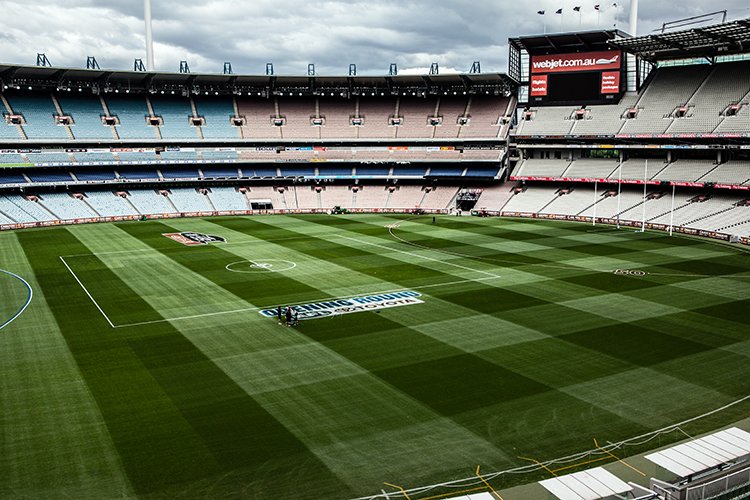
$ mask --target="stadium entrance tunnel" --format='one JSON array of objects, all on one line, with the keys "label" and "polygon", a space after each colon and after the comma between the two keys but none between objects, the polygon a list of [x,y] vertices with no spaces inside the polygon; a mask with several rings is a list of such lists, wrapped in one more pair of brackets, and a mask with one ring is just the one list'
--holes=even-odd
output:
[{"label": "stadium entrance tunnel", "polygon": [[31,287],[23,278],[11,272],[0,269],[0,330],[8,326],[20,316],[28,306],[31,301],[33,294]]}]

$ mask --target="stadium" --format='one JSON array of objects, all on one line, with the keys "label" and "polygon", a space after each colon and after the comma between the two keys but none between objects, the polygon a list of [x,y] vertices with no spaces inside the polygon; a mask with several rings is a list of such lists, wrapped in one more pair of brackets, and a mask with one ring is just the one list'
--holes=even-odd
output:
[{"label": "stadium", "polygon": [[35,66],[0,62],[0,409],[0,498],[322,498],[435,500],[550,499],[737,499],[750,497],[750,199],[750,18],[705,22],[705,15],[667,24],[657,33],[636,36],[637,1],[633,2],[630,33],[613,28],[510,37],[507,72],[482,73],[478,60],[467,73],[400,74],[395,63],[384,76],[358,75],[355,64],[343,75],[280,75],[269,62],[264,74],[235,74],[226,62],[223,74],[193,73],[184,60],[178,73],[154,71],[149,8],[146,0],[147,56],[128,70],[101,69],[93,56],[84,68],[56,67],[41,53]]}]

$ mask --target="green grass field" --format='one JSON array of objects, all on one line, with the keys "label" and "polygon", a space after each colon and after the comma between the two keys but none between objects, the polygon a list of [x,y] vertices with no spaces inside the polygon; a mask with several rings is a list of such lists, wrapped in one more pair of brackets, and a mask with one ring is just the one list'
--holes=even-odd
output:
[{"label": "green grass field", "polygon": [[[543,460],[591,449],[593,437],[616,442],[693,417],[750,394],[750,256],[741,249],[709,241],[568,223],[467,218],[418,218],[362,215],[188,219],[63,227],[0,233],[0,268],[24,277],[35,293],[28,310],[0,331],[0,498],[222,497],[281,498],[343,498],[377,494],[385,482],[412,487],[470,476],[478,463],[485,472],[524,465],[519,456]],[[396,290],[421,292],[420,304],[303,321],[298,328],[288,328],[258,313],[262,308],[358,296]],[[3,273],[0,277],[0,325],[22,307],[28,293],[20,281]],[[161,235],[185,230],[224,236],[228,243],[187,247]],[[702,425],[718,427],[748,415],[749,405],[721,413]],[[275,263],[279,273],[252,267],[244,261]],[[644,276],[617,275],[615,269],[646,271]]]}]

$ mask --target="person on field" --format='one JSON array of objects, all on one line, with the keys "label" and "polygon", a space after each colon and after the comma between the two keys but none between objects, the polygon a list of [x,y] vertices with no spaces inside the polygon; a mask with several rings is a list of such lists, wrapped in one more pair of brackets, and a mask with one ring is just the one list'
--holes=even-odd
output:
[{"label": "person on field", "polygon": [[291,326],[292,320],[292,310],[291,306],[288,306],[286,312],[286,324],[287,326]]},{"label": "person on field", "polygon": [[293,325],[298,327],[299,323],[298,310],[295,308],[293,311]]},{"label": "person on field", "polygon": [[280,325],[282,322],[282,307],[279,305],[276,310],[278,322]]}]

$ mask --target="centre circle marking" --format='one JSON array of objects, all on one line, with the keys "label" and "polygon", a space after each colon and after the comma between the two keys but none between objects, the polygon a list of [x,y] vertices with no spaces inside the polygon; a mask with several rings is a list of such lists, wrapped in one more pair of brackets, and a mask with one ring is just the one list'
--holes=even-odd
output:
[{"label": "centre circle marking", "polygon": [[225,269],[231,272],[251,274],[261,272],[282,272],[291,270],[297,266],[295,262],[279,259],[266,259],[257,261],[245,260],[233,262],[225,266]]}]

